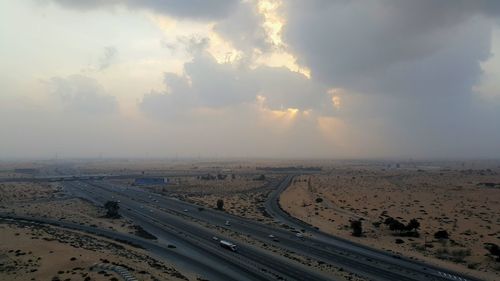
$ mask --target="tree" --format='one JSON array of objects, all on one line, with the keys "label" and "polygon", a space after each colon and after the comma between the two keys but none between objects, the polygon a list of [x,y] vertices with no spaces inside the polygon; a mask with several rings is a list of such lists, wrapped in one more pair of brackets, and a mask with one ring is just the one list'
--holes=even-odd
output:
[{"label": "tree", "polygon": [[407,231],[413,231],[417,232],[417,231],[420,226],[420,224],[417,219],[411,219],[409,223],[405,227]]},{"label": "tree", "polygon": [[118,212],[119,208],[119,203],[115,201],[107,201],[104,205],[104,207],[107,211],[106,217],[113,218],[117,218],[120,216]]},{"label": "tree", "polygon": [[360,220],[352,220],[351,223],[352,235],[356,237],[358,237],[362,236],[362,221]]},{"label": "tree", "polygon": [[223,210],[224,208],[224,201],[222,199],[218,199],[216,205],[217,203],[217,209],[219,210]]},{"label": "tree", "polygon": [[400,232],[404,230],[405,229],[405,225],[397,220],[395,219],[390,223],[389,228],[392,231],[396,231]]},{"label": "tree", "polygon": [[254,180],[258,181],[262,181],[266,180],[266,179],[265,175],[261,174],[260,176],[254,178]]},{"label": "tree", "polygon": [[440,230],[436,232],[435,231],[434,237],[437,239],[449,239],[449,233],[445,230]]},{"label": "tree", "polygon": [[384,224],[387,225],[391,225],[395,220],[395,219],[391,217],[387,217],[384,221]]},{"label": "tree", "polygon": [[485,247],[489,252],[490,255],[495,258],[496,261],[500,261],[500,247],[498,245],[491,243],[485,243]]}]

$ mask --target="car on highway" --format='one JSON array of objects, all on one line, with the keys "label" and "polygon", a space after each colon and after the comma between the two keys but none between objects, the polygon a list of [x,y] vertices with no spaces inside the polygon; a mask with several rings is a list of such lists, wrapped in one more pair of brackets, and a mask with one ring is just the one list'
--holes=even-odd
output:
[{"label": "car on highway", "polygon": [[220,240],[220,246],[224,248],[232,251],[235,252],[237,251],[237,246],[235,244],[228,241],[222,240]]},{"label": "car on highway", "polygon": [[219,241],[219,238],[215,236],[214,237],[213,235],[212,240],[216,241]]},{"label": "car on highway", "polygon": [[268,237],[272,239],[273,238],[274,238],[276,237],[272,234],[268,235]]},{"label": "car on highway", "polygon": [[298,238],[304,238],[303,234],[299,232],[298,233],[297,232],[295,236]]},{"label": "car on highway", "polygon": [[186,212],[188,212],[188,209],[184,209],[183,211]]},{"label": "car on highway", "polygon": [[228,221],[225,221],[225,225],[228,226],[232,225],[231,224],[230,221],[226,220]]}]

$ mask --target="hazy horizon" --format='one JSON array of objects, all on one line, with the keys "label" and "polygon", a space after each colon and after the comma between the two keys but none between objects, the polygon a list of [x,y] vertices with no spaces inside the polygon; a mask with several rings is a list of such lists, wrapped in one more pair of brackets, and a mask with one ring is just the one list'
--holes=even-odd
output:
[{"label": "hazy horizon", "polygon": [[122,0],[102,1],[54,0],[0,1],[0,88],[0,159],[165,159],[381,159],[500,160],[500,1],[491,0],[465,1],[413,1],[379,0],[369,2],[276,0],[152,1]]}]

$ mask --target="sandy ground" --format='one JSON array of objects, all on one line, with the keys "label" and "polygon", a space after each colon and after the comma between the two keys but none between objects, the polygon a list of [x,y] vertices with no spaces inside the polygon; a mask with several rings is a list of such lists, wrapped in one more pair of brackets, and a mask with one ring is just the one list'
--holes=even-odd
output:
[{"label": "sandy ground", "polygon": [[63,220],[78,223],[83,223],[90,226],[96,226],[102,228],[106,228],[121,232],[130,233],[134,232],[134,226],[132,222],[124,219],[109,219],[104,217],[106,212],[104,208],[95,206],[91,203],[78,198],[69,198],[65,197],[57,183],[50,184],[42,183],[6,183],[0,185],[0,212],[9,212],[18,215],[25,215],[39,217],[44,217]]},{"label": "sandy ground", "polygon": [[[303,176],[296,178],[294,184],[285,191],[280,200],[282,207],[291,214],[313,225],[317,226],[323,231],[378,248],[400,253],[436,264],[441,265],[489,280],[500,280],[500,264],[493,261],[484,248],[484,243],[500,244],[500,188],[488,188],[478,184],[486,182],[500,183],[500,174],[497,169],[466,170],[432,169],[428,170],[390,169],[373,169],[359,168],[334,168],[329,175]],[[419,237],[400,237],[383,224],[376,226],[389,216],[395,218],[406,224],[410,219],[415,218],[420,222]],[[351,235],[350,220],[363,219],[363,237],[358,238]],[[450,240],[438,240],[434,238],[434,233],[439,230],[447,230],[450,234]],[[403,244],[395,244],[396,239],[401,239]]]},{"label": "sandy ground", "polygon": [[[411,162],[399,165],[375,161],[225,161],[129,161],[125,160],[68,163],[66,169],[90,173],[142,173],[151,175],[175,171],[229,175],[225,180],[203,180],[193,176],[172,178],[169,186],[145,187],[160,193],[180,198],[208,208],[215,208],[217,199],[223,199],[225,212],[269,223],[273,221],[263,213],[263,203],[270,189],[262,188],[263,182],[253,180],[251,173],[268,175],[269,170],[262,170],[257,167],[323,166],[322,175],[302,176],[282,195],[281,202],[287,211],[322,230],[351,240],[455,269],[488,280],[499,280],[500,265],[487,256],[483,244],[488,242],[500,245],[500,189],[477,185],[486,182],[500,183],[500,166],[485,162],[469,163],[424,163],[418,166]],[[57,184],[3,183],[0,187],[0,212],[13,212],[17,214],[39,215],[113,229],[119,231],[132,233],[133,223],[122,219],[114,220],[103,218],[104,210],[80,199],[64,197]],[[228,235],[235,239],[255,245],[347,280],[362,280],[335,267],[327,267],[284,250],[229,231]],[[421,224],[419,237],[399,237],[384,224],[377,225],[390,215],[404,223],[415,217]],[[363,237],[357,238],[350,235],[349,221],[353,219],[363,219]],[[442,228],[450,233],[450,240],[440,241],[434,239],[433,234]],[[6,252],[0,252],[0,260],[12,253]],[[133,184],[128,180],[116,181],[121,184]],[[13,173],[4,166],[3,174]],[[43,171],[55,169],[54,167],[42,167]],[[401,239],[403,244],[395,244],[396,239]],[[0,233],[10,233],[0,228]]]},{"label": "sandy ground", "polygon": [[183,199],[187,201],[208,208],[216,208],[217,200],[222,199],[224,203],[224,210],[229,213],[243,217],[252,219],[263,222],[272,222],[271,218],[265,215],[264,210],[264,203],[267,197],[267,192],[256,192],[258,193],[253,193],[237,195],[228,195],[222,196],[218,195],[196,196],[190,196]]},{"label": "sandy ground", "polygon": [[[145,186],[153,191],[173,195],[181,194],[196,195],[219,194],[225,194],[246,192],[251,191],[262,186],[266,182],[254,180],[255,176],[251,175],[234,175],[234,178],[231,177],[232,173],[223,173],[227,177],[223,179],[204,180],[194,176],[176,177],[172,177],[168,178],[168,184],[160,186]],[[134,185],[133,180],[114,180],[114,183],[126,185]],[[206,173],[215,176],[218,174],[211,173]]]},{"label": "sandy ground", "polygon": [[56,185],[45,183],[26,183],[21,182],[17,183],[0,183],[0,204],[4,203],[17,202],[28,202],[36,200],[45,199],[53,199],[57,198],[61,189]]},{"label": "sandy ground", "polygon": [[[168,196],[174,197],[208,208],[216,208],[216,201],[221,198],[224,202],[224,210],[233,214],[261,221],[271,221],[271,219],[265,215],[263,204],[267,198],[267,194],[271,191],[273,187],[268,185],[268,180],[276,180],[281,177],[278,175],[267,175],[267,180],[254,180],[261,174],[250,175],[246,175],[235,174],[234,179],[229,172],[224,180],[205,180],[195,177],[176,177],[170,178],[169,184],[161,186],[142,186],[140,187],[149,190]],[[115,180],[113,183],[123,185],[133,185],[133,181],[129,180]],[[215,176],[218,174],[211,174]]]},{"label": "sandy ground", "polygon": [[156,260],[148,256],[143,250],[86,234],[52,227],[0,223],[0,232],[2,236],[0,243],[0,280],[123,280],[120,276],[112,271],[92,270],[92,266],[97,263],[106,263],[123,266],[128,269],[130,273],[140,280],[189,280],[196,280],[193,276],[189,274],[185,276],[176,270],[172,266]]}]

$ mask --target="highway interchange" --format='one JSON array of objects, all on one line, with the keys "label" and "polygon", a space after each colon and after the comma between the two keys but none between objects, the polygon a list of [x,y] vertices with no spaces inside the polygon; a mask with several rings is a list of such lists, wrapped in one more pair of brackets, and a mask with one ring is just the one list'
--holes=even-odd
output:
[{"label": "highway interchange", "polygon": [[[321,232],[309,225],[286,214],[279,206],[279,196],[293,179],[293,175],[288,175],[281,181],[274,183],[275,187],[265,204],[266,210],[279,224],[271,225],[232,215],[222,211],[205,208],[135,187],[118,185],[105,180],[64,181],[63,185],[66,192],[84,198],[102,206],[107,200],[119,201],[121,214],[157,237],[157,241],[142,239],[130,235],[106,232],[105,236],[139,245],[160,257],[176,262],[179,266],[198,273],[209,280],[335,280],[332,273],[309,266],[271,251],[243,241],[250,239],[266,244],[290,256],[298,255],[306,258],[307,263],[329,265],[354,273],[371,280],[399,280],[404,281],[427,280],[480,280],[469,276],[465,276],[440,268],[350,242]],[[233,252],[221,247],[214,237],[234,242],[238,245],[238,252]],[[78,228],[84,231],[93,231],[80,225],[63,225],[59,222],[60,226]],[[297,237],[296,232],[304,232],[304,238]],[[270,239],[270,235],[277,237],[276,241]],[[48,224],[52,221],[44,219]],[[228,220],[231,225],[225,225]],[[175,249],[170,248],[175,244]],[[233,239],[239,237],[244,239]]]}]

